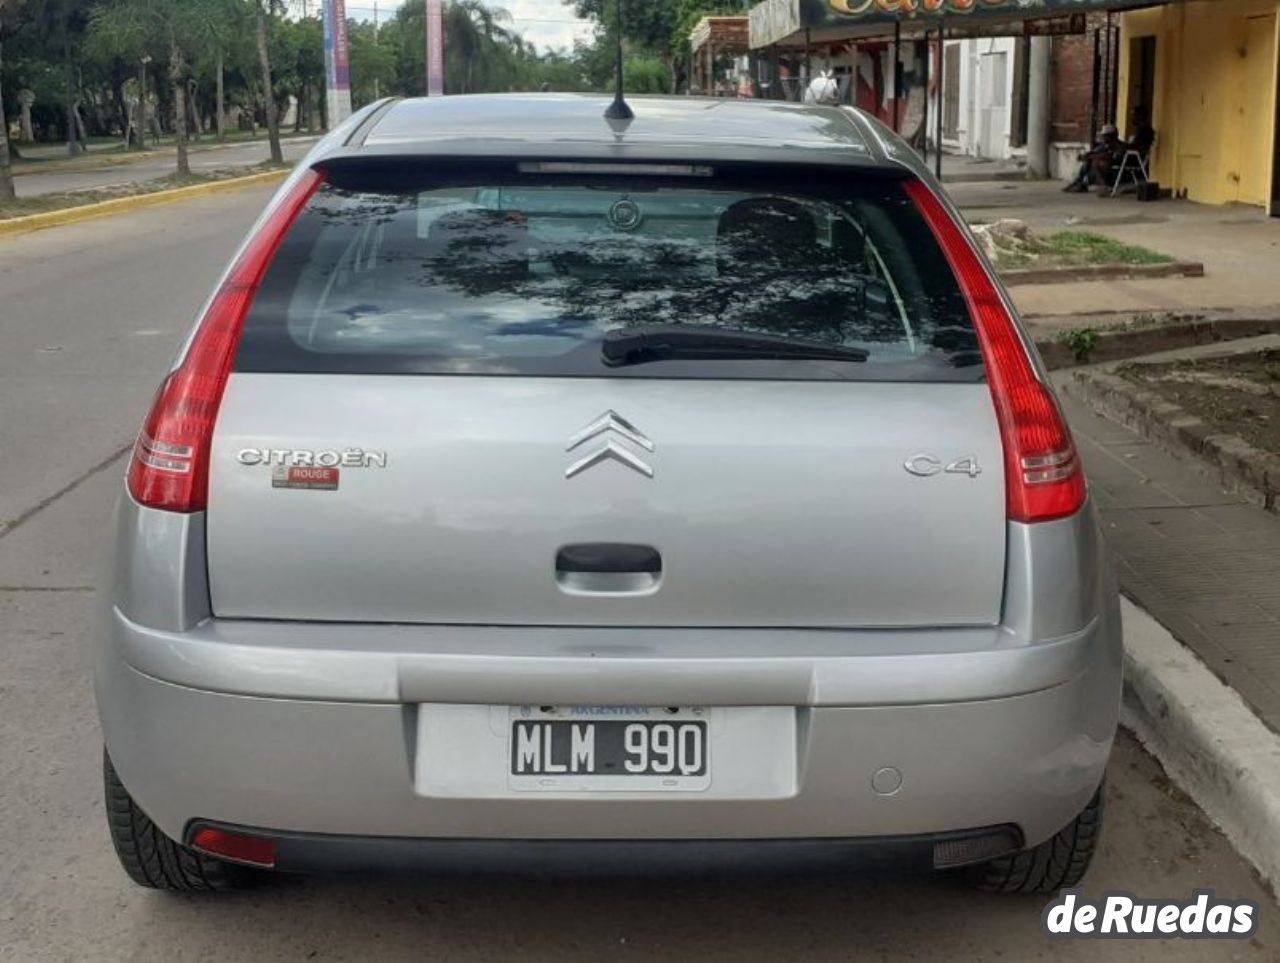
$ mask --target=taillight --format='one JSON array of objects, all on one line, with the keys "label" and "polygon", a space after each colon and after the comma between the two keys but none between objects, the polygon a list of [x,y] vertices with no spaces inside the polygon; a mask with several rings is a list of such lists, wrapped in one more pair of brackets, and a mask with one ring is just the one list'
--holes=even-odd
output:
[{"label": "taillight", "polygon": [[218,409],[226,385],[243,323],[264,274],[286,231],[323,180],[323,175],[312,169],[299,178],[280,200],[243,249],[202,316],[183,359],[161,385],[136,442],[128,473],[128,488],[133,498],[144,506],[178,512],[195,512],[206,508],[211,439]]},{"label": "taillight", "polygon": [[1055,398],[1038,377],[1011,317],[987,270],[956,221],[929,188],[919,180],[906,182],[904,188],[930,227],[956,277],[975,326],[1002,437],[1005,466],[1007,517],[1020,522],[1045,521],[1074,514],[1085,500],[1085,482],[1076,449]]}]

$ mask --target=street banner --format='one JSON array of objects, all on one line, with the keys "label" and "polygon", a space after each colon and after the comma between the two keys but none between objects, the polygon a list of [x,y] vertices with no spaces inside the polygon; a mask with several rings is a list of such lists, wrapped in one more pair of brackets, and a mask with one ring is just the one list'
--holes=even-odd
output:
[{"label": "street banner", "polygon": [[441,96],[444,92],[444,69],[442,0],[426,0],[427,18],[427,53],[426,57],[427,73],[427,96]]},{"label": "street banner", "polygon": [[345,0],[323,0],[324,49],[325,57],[327,100],[327,119],[330,130],[349,117],[352,111]]}]

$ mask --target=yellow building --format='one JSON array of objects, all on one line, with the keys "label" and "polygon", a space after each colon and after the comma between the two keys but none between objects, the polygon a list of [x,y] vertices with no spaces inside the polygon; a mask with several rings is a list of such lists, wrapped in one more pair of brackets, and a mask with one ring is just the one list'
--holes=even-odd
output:
[{"label": "yellow building", "polygon": [[1151,178],[1191,200],[1215,204],[1236,202],[1267,207],[1280,215],[1280,171],[1277,162],[1277,52],[1280,48],[1280,0],[1201,0],[1154,7],[1121,15],[1118,116],[1131,119],[1121,126],[1122,137],[1131,130],[1133,106],[1148,106],[1157,133]]}]

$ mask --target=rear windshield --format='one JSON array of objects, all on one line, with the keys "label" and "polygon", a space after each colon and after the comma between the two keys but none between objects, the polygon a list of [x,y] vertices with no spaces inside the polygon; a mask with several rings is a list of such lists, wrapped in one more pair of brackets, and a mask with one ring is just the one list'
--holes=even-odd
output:
[{"label": "rear windshield", "polygon": [[[970,317],[942,252],[896,179],[772,167],[768,171],[692,169],[689,176],[582,173],[536,173],[511,165],[412,171],[396,168],[330,175],[285,237],[250,311],[236,357],[237,371],[278,372],[840,380],[972,381],[982,378],[981,357]],[[604,351],[611,341],[626,348],[641,334],[644,351]]]}]

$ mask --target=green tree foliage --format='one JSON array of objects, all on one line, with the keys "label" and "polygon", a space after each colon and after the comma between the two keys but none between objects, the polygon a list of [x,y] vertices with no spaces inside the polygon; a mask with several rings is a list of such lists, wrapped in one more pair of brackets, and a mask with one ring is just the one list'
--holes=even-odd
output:
[{"label": "green tree foliage", "polygon": [[[675,51],[678,47],[677,34],[681,24],[681,0],[622,0],[621,25],[623,39],[633,53],[659,59],[667,71],[667,83],[661,92],[675,92],[677,80]],[[593,20],[597,25],[593,62],[597,63],[603,55],[612,66],[613,32],[618,21],[618,0],[564,0],[574,8],[576,16]],[[643,64],[637,63],[638,68],[645,69]],[[591,76],[599,77],[594,70]]]},{"label": "green tree foliage", "polygon": [[[240,127],[263,128],[271,103],[283,119],[295,98],[294,130],[319,129],[325,124],[325,78],[320,0],[310,3],[310,17],[279,0],[0,0],[0,108],[11,123],[19,116],[19,90],[33,93],[32,121],[36,140],[67,143],[77,151],[85,138],[116,138],[138,147],[139,113],[146,111],[145,139],[177,140],[184,155],[186,137],[221,136]],[[444,0],[446,93],[606,90],[612,85],[613,44],[602,27],[593,41],[567,50],[536,50],[524,40],[498,0]],[[408,0],[376,26],[368,19],[348,20],[353,105],[358,107],[386,95],[422,95],[425,85],[425,16],[423,0]],[[684,0],[629,0],[627,7],[628,88],[639,92],[669,90],[670,30]],[[258,9],[263,13],[271,83],[265,97],[257,36]],[[566,0],[589,16],[609,15],[612,0]]]}]

